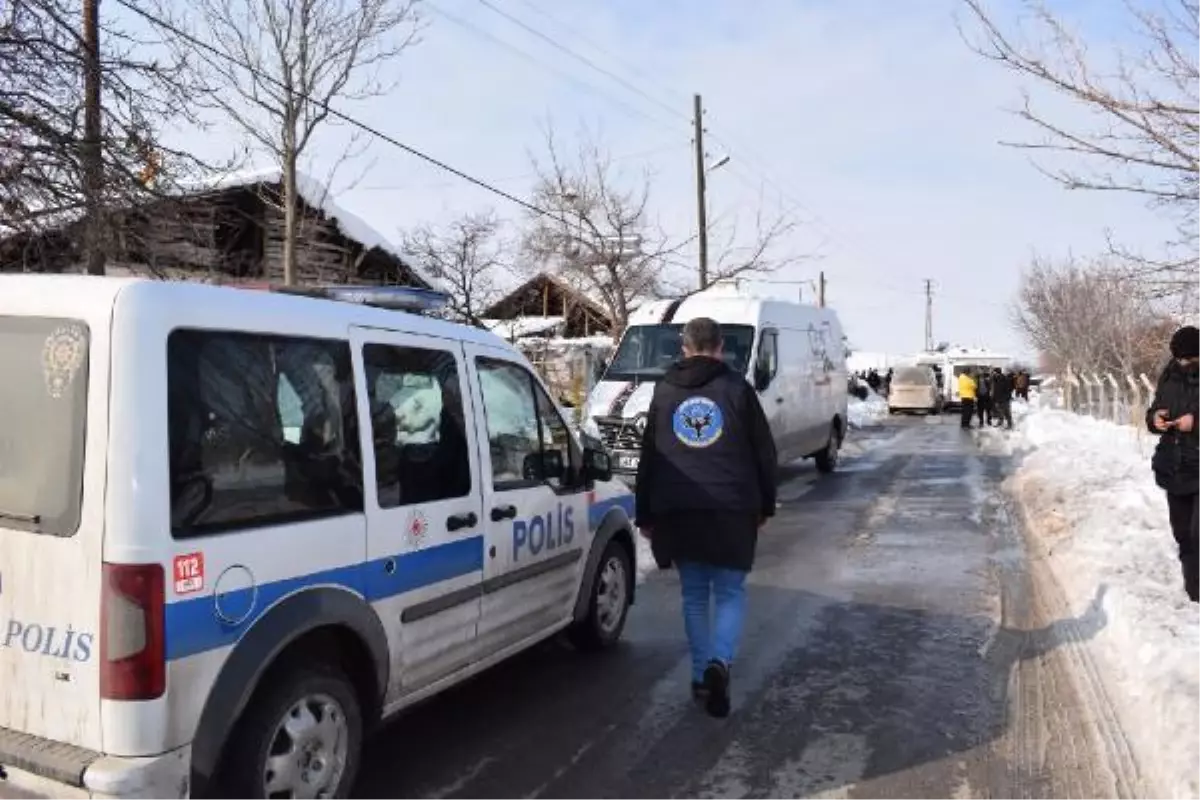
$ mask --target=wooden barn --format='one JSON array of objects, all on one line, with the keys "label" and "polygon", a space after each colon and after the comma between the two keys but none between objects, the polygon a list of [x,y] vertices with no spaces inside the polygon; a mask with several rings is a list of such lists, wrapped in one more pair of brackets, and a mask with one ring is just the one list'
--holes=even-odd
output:
[{"label": "wooden barn", "polygon": [[[569,339],[607,335],[612,336],[616,327],[602,306],[562,280],[547,273],[539,273],[482,312],[486,324],[500,335],[509,329],[518,338],[524,335],[543,336],[555,336]],[[545,321],[546,325],[538,325],[539,320]],[[499,326],[500,321],[511,324]]]},{"label": "wooden barn", "polygon": [[[280,199],[280,178],[278,170],[232,175],[208,187],[135,207],[110,211],[105,241],[110,272],[180,279],[281,281],[284,219]],[[298,283],[363,283],[431,287],[431,282],[401,256],[398,250],[365,222],[335,205],[324,185],[302,174],[298,178],[301,220],[296,252],[296,278]],[[83,226],[78,221],[57,230],[35,234],[17,234],[0,240],[0,272],[67,272],[81,269]]]}]

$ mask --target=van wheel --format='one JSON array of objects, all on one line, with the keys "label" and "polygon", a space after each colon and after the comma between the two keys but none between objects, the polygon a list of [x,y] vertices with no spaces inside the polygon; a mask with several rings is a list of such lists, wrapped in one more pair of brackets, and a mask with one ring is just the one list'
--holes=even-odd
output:
[{"label": "van wheel", "polygon": [[232,797],[347,797],[352,787],[360,764],[363,729],[360,705],[354,688],[345,676],[333,668],[305,667],[265,684],[252,700],[227,749],[229,765],[225,787]]},{"label": "van wheel", "polygon": [[830,473],[834,471],[838,463],[839,449],[839,438],[836,423],[831,427],[829,438],[825,447],[815,455],[815,461],[818,471],[822,473]]},{"label": "van wheel", "polygon": [[624,548],[615,540],[608,543],[601,558],[591,587],[587,614],[584,619],[572,626],[568,634],[571,641],[582,650],[595,651],[611,647],[620,639],[628,614],[633,577],[629,557]]}]

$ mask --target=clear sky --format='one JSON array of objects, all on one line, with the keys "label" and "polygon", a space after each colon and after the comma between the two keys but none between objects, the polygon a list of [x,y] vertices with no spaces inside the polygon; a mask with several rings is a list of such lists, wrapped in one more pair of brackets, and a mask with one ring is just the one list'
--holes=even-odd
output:
[{"label": "clear sky", "polygon": [[[731,163],[709,175],[710,215],[750,225],[760,197],[786,205],[803,224],[788,244],[797,251],[821,256],[772,279],[805,280],[826,272],[829,303],[837,309],[856,348],[905,353],[921,347],[923,337],[924,278],[934,279],[934,338],[1022,353],[1027,349],[1009,324],[1009,308],[1022,267],[1034,252],[1052,257],[1101,251],[1107,229],[1127,243],[1151,247],[1171,232],[1135,198],[1065,191],[1033,169],[1027,152],[1001,147],[998,140],[1028,139],[1034,133],[1010,112],[1020,103],[1021,84],[1011,74],[977,56],[964,44],[954,20],[970,21],[956,0],[500,0],[490,2],[654,97],[655,103],[589,68],[475,0],[425,0],[423,40],[389,68],[400,82],[388,97],[344,106],[344,110],[433,155],[522,197],[531,191],[530,152],[539,152],[548,119],[567,146],[582,126],[597,132],[632,180],[651,170],[653,211],[667,229],[683,237],[696,226],[690,118],[692,92],[704,94],[711,156],[731,155]],[[397,239],[401,229],[487,207],[518,221],[520,210],[380,142],[342,168],[334,182],[342,205]],[[1052,2],[1102,50],[1125,37],[1121,2]],[[313,154],[318,177],[340,151],[339,133],[321,137]],[[1002,22],[1022,8],[1010,0],[992,0]],[[1079,119],[1082,113],[1046,97],[1065,117]],[[205,140],[211,147],[223,140],[219,131]]]}]

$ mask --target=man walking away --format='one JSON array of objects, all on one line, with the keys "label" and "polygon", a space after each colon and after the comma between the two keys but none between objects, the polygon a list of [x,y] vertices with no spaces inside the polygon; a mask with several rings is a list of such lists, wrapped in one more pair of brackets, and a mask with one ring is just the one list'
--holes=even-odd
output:
[{"label": "man walking away", "polygon": [[998,424],[1002,424],[1009,430],[1013,430],[1012,407],[1013,388],[1013,375],[1003,372],[1000,368],[996,368],[993,373],[992,386],[992,399]]},{"label": "man walking away", "polygon": [[[720,326],[712,319],[700,318],[688,322],[683,328],[683,360],[671,367],[656,387],[648,414],[636,484],[636,519],[642,533],[651,537],[656,551],[676,564],[680,576],[684,622],[692,658],[692,693],[714,717],[726,717],[730,710],[730,672],[743,628],[746,577],[753,565],[759,528],[774,514],[776,501],[776,447],[754,388],[723,361]],[[710,619],[710,597],[715,599],[715,609]]]},{"label": "man walking away", "polygon": [[975,409],[976,383],[969,371],[965,371],[958,376],[958,390],[961,407],[961,427],[965,430],[971,429],[971,421]]},{"label": "man walking away", "polygon": [[990,426],[992,422],[992,409],[991,376],[987,368],[981,368],[978,373],[976,395],[976,405],[980,429],[986,425]]}]

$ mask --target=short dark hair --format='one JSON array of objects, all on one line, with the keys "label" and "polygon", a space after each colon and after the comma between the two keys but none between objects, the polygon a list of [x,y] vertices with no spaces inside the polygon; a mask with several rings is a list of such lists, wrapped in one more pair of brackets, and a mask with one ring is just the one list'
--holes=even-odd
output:
[{"label": "short dark hair", "polygon": [[700,317],[691,320],[684,325],[682,333],[683,346],[693,353],[716,353],[722,346],[722,337],[719,324],[711,318]]}]

